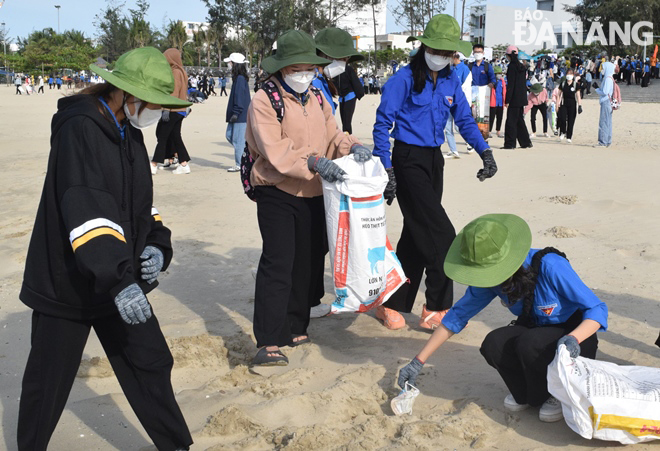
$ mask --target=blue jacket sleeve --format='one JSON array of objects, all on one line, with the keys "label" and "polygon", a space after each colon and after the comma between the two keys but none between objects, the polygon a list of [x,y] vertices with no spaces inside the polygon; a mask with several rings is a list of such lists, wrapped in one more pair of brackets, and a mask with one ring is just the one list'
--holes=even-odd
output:
[{"label": "blue jacket sleeve", "polygon": [[497,295],[493,289],[489,288],[478,288],[470,286],[466,291],[465,295],[450,309],[442,320],[442,324],[454,333],[459,333],[465,328],[469,320],[476,315],[488,305]]},{"label": "blue jacket sleeve", "polygon": [[463,91],[461,84],[457,83],[454,92],[454,102],[450,109],[452,115],[461,135],[480,155],[490,147],[484,139],[472,115],[471,109]]},{"label": "blue jacket sleeve", "polygon": [[551,255],[547,255],[544,259],[543,271],[545,276],[552,282],[563,302],[577,304],[579,310],[583,311],[583,319],[590,319],[598,322],[601,326],[600,331],[605,331],[608,325],[607,321],[608,313],[607,305],[596,296],[584,283],[573,269],[568,261],[562,257]]},{"label": "blue jacket sleeve", "polygon": [[236,85],[232,88],[235,89],[237,94],[234,98],[234,104],[232,108],[232,114],[235,114],[240,117],[242,113],[246,110],[249,104],[245,104],[245,91],[249,99],[249,88],[246,81],[245,77],[239,76],[236,79]]},{"label": "blue jacket sleeve", "polygon": [[382,89],[381,102],[376,113],[376,119],[373,131],[373,138],[374,144],[373,155],[378,156],[383,164],[385,168],[392,168],[390,148],[390,131],[393,127],[397,116],[411,92],[413,82],[412,77],[405,76],[409,71],[400,70],[386,82]]}]

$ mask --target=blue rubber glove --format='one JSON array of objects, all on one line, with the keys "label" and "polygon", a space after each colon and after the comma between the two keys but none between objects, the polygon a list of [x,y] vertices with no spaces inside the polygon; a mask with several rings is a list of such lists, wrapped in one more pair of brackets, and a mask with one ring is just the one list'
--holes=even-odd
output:
[{"label": "blue rubber glove", "polygon": [[152,316],[151,308],[142,290],[136,282],[123,289],[115,298],[114,301],[123,320],[127,323],[133,325],[144,323]]},{"label": "blue rubber glove", "polygon": [[570,358],[577,358],[580,354],[581,350],[578,341],[574,336],[570,335],[566,335],[559,339],[557,346],[559,348],[560,345],[565,345],[570,354]]},{"label": "blue rubber glove", "polygon": [[360,144],[354,144],[350,150],[350,154],[353,154],[356,162],[362,163],[367,161],[372,158],[372,151],[366,147]]},{"label": "blue rubber glove", "polygon": [[407,381],[411,385],[415,386],[417,377],[422,369],[424,365],[416,356],[414,359],[400,370],[398,378],[398,384],[401,389],[405,391],[405,385]]},{"label": "blue rubber glove", "polygon": [[154,246],[146,246],[140,257],[143,261],[141,264],[141,278],[150,284],[156,281],[159,274],[164,264],[164,256],[162,251],[158,248]]},{"label": "blue rubber glove", "polygon": [[345,178],[346,172],[341,169],[336,163],[324,157],[320,157],[310,156],[308,159],[308,167],[311,171],[316,172],[325,180],[328,182],[333,183],[337,181],[343,181]]}]

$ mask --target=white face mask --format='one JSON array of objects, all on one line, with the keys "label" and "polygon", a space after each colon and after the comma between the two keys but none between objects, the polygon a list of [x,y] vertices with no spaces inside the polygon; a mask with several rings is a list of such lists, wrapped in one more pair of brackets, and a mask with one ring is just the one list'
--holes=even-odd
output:
[{"label": "white face mask", "polygon": [[566,79],[570,81],[571,80],[573,80],[574,76],[572,75],[566,75]]},{"label": "white face mask", "polygon": [[443,69],[451,63],[452,57],[448,57],[437,55],[433,55],[425,51],[425,58],[427,65],[431,71],[439,71]]},{"label": "white face mask", "polygon": [[153,110],[146,107],[139,115],[138,113],[143,101],[137,100],[133,105],[135,109],[135,113],[131,115],[129,108],[128,103],[124,103],[124,112],[133,127],[140,129],[145,129],[156,124],[160,119],[162,115],[162,109]]},{"label": "white face mask", "polygon": [[332,63],[324,67],[323,72],[327,78],[333,78],[345,72],[346,68],[346,61],[334,60]]},{"label": "white face mask", "polygon": [[474,53],[474,56],[475,60],[479,61],[483,60],[484,56],[484,54],[482,53]]},{"label": "white face mask", "polygon": [[316,76],[314,71],[302,71],[282,76],[287,85],[293,90],[298,93],[304,93],[309,87],[309,86]]}]

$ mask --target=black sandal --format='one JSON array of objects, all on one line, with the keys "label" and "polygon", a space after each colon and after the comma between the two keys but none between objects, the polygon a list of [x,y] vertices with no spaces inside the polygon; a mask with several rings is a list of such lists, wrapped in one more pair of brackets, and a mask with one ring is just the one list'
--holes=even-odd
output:
[{"label": "black sandal", "polygon": [[[295,347],[303,344],[310,343],[311,343],[311,338],[307,335],[303,334],[303,335],[292,335],[293,342],[289,345],[291,347]],[[295,338],[302,337],[305,336],[306,338],[296,341],[295,342]]]},{"label": "black sandal", "polygon": [[[289,361],[287,357],[279,349],[276,351],[267,351],[266,347],[262,347],[257,353],[253,359],[251,363],[252,366],[284,366],[288,365]],[[269,356],[269,354],[273,354],[273,356]]]}]

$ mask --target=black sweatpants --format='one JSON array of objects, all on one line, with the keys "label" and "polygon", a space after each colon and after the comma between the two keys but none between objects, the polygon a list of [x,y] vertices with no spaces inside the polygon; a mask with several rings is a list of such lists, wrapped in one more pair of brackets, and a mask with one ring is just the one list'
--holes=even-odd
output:
[{"label": "black sweatpants", "polygon": [[558,114],[558,121],[559,125],[560,133],[565,135],[567,139],[572,139],[575,121],[577,116],[577,102],[573,100],[564,100],[562,105],[559,109]]},{"label": "black sweatpants", "polygon": [[22,92],[20,90],[20,85],[15,85],[16,87],[16,93],[14,94],[22,95]]},{"label": "black sweatpants", "polygon": [[516,148],[516,141],[519,143],[520,147],[529,147],[531,143],[526,125],[523,116],[524,107],[515,107],[509,106],[507,109],[507,116],[505,124],[505,131],[504,146],[510,148]]},{"label": "black sweatpants", "polygon": [[38,93],[44,93],[44,86],[39,86],[38,91]]},{"label": "black sweatpants", "polygon": [[180,162],[187,162],[191,159],[183,142],[181,132],[182,122],[184,118],[182,115],[175,112],[170,112],[168,122],[159,121],[156,130],[157,144],[152,161],[159,163],[163,163],[165,158],[170,158],[177,154]]},{"label": "black sweatpants", "polygon": [[[538,406],[542,405],[550,396],[547,387],[547,368],[555,356],[558,340],[574,330],[579,323],[568,322],[564,324],[531,328],[515,325],[502,327],[494,330],[487,335],[482,344],[480,351],[490,366],[496,369],[504,381],[517,403]],[[594,359],[596,355],[598,340],[595,333],[581,344],[581,356]]]},{"label": "black sweatpants", "polygon": [[253,328],[258,347],[267,346],[284,346],[292,344],[292,335],[307,335],[311,305],[318,299],[319,290],[317,284],[323,280],[317,276],[324,263],[324,257],[327,247],[324,243],[325,237],[325,218],[323,197],[306,198],[293,196],[274,187],[259,186],[255,188],[258,221],[263,243],[262,253],[257,272],[256,281]]},{"label": "black sweatpants", "polygon": [[503,107],[501,106],[499,107],[490,107],[490,120],[489,131],[493,131],[492,130],[496,120],[497,121],[496,130],[498,133],[501,129],[503,114]]},{"label": "black sweatpants", "polygon": [[397,140],[394,145],[392,157],[394,170],[397,182],[397,197],[404,221],[402,233],[397,245],[397,255],[410,282],[397,291],[384,305],[389,308],[403,312],[411,312],[423,276],[426,271],[426,302],[428,310],[437,311],[449,309],[453,304],[453,283],[444,273],[443,265],[448,250],[456,234],[453,226],[442,205],[444,158],[440,148],[424,147],[409,145]]},{"label": "black sweatpants", "polygon": [[357,98],[355,98],[347,101],[339,102],[340,110],[340,115],[342,123],[342,131],[352,134],[352,120],[356,106]]},{"label": "black sweatpants", "polygon": [[532,131],[534,133],[536,133],[536,118],[537,112],[540,112],[542,120],[543,126],[543,132],[547,134],[547,106],[545,102],[538,105],[534,105],[531,110],[531,114],[530,119]]},{"label": "black sweatpants", "polygon": [[193,443],[190,433],[175,398],[171,382],[173,359],[155,315],[145,323],[137,325],[128,325],[117,315],[93,320],[79,321],[50,316],[34,311],[32,318],[31,348],[23,378],[18,421],[18,450],[41,451],[46,449],[67,401],[78,370],[85,345],[91,329],[95,330],[125,395],[146,432],[160,451],[186,448]]},{"label": "black sweatpants", "polygon": [[223,92],[225,96],[228,96],[226,89],[226,86],[221,86],[220,96],[224,95],[223,94]]}]

